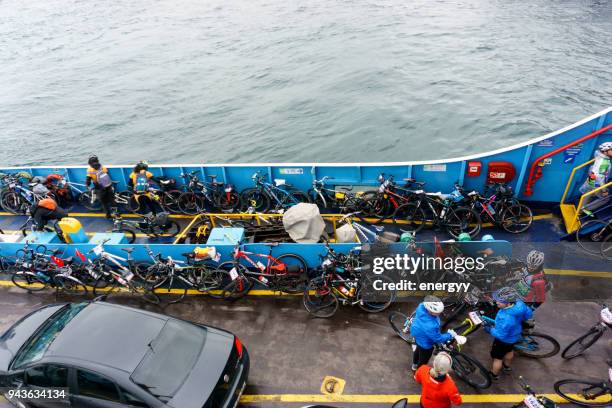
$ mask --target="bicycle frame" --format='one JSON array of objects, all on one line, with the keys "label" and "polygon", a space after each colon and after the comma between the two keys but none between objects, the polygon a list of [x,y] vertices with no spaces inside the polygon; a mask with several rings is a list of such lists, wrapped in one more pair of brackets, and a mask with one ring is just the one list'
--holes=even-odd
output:
[{"label": "bicycle frame", "polygon": [[[250,275],[268,277],[275,277],[288,275],[284,264],[270,254],[262,254],[241,250],[240,246],[237,246],[233,253],[233,258],[238,263],[240,259],[244,259],[249,265],[259,270],[261,272],[257,272],[249,270],[245,271]],[[265,258],[268,262],[265,265],[259,261],[254,261],[251,257]],[[271,253],[271,246],[270,251]]]}]

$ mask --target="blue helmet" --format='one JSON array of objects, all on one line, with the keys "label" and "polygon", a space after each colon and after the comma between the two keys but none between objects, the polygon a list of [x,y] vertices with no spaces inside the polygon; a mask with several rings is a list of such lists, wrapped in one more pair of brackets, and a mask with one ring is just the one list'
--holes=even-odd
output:
[{"label": "blue helmet", "polygon": [[495,240],[493,236],[489,234],[484,235],[481,239],[481,241],[493,241]]}]

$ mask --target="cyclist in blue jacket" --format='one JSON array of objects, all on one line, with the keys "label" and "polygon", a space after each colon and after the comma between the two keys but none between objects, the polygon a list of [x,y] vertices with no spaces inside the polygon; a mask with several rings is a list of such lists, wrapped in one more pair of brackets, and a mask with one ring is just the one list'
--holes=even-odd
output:
[{"label": "cyclist in blue jacket", "polygon": [[490,354],[493,359],[491,373],[494,380],[498,380],[500,371],[509,372],[511,371],[510,365],[514,356],[514,346],[520,339],[523,328],[522,326],[523,322],[532,318],[534,312],[522,301],[517,299],[517,294],[515,290],[511,288],[502,288],[494,293],[493,297],[499,309],[495,319],[495,326],[484,327],[494,338]]},{"label": "cyclist in blue jacket", "polygon": [[411,335],[414,339],[416,344],[413,355],[412,371],[416,371],[421,366],[427,364],[433,353],[434,345],[448,342],[457,335],[451,330],[443,334],[440,330],[441,324],[439,315],[444,311],[444,304],[440,299],[434,296],[427,296],[421,304],[417,307],[416,314],[411,326]]}]

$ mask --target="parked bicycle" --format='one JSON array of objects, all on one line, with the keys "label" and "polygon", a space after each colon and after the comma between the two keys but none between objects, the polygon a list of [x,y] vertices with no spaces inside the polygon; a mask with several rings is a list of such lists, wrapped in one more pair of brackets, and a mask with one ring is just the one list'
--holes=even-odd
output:
[{"label": "parked bicycle", "polygon": [[224,212],[228,212],[238,210],[241,205],[240,194],[237,193],[233,185],[218,182],[215,175],[209,175],[210,182],[202,182],[197,175],[201,172],[199,170],[181,174],[181,175],[187,182],[186,189],[188,190],[180,195],[178,201],[179,209],[186,214],[195,214],[210,210],[218,209]]},{"label": "parked bicycle", "polygon": [[155,304],[160,304],[160,299],[154,292],[152,286],[145,281],[141,280],[136,276],[142,276],[146,266],[135,262],[132,253],[135,248],[122,248],[122,251],[127,252],[127,259],[105,251],[104,244],[109,241],[107,238],[87,253],[94,253],[96,258],[94,260],[88,259],[89,266],[88,271],[95,279],[93,290],[94,296],[97,296],[125,291],[141,296],[145,301]]},{"label": "parked bicycle", "polygon": [[489,222],[496,226],[501,228],[508,232],[515,234],[521,233],[529,229],[533,221],[533,215],[531,209],[527,206],[519,202],[513,196],[511,188],[503,184],[496,183],[488,187],[487,190],[491,194],[487,197],[482,195],[475,190],[465,194],[462,187],[458,185],[455,186],[468,197],[469,203],[469,208],[478,213],[482,222]]},{"label": "parked bicycle", "polygon": [[237,299],[246,295],[251,289],[255,282],[271,290],[288,293],[303,293],[308,280],[308,269],[306,261],[299,255],[290,253],[281,255],[277,257],[272,256],[272,250],[278,243],[265,244],[270,249],[267,254],[256,253],[243,250],[241,244],[237,243],[232,254],[233,259],[219,265],[219,269],[228,271],[230,280],[224,283],[222,290],[222,297],[228,299]]},{"label": "parked bicycle", "polygon": [[593,407],[608,407],[612,406],[612,360],[608,360],[608,378],[601,381],[593,381],[582,379],[566,379],[558,381],[554,384],[554,388],[557,394],[566,400],[578,406]]},{"label": "parked bicycle", "polygon": [[286,183],[284,179],[275,179],[274,184],[265,181],[266,176],[262,175],[261,171],[258,171],[251,176],[255,186],[241,192],[241,197],[243,208],[253,207],[256,212],[262,212],[283,210],[302,202],[309,202],[309,198],[307,194]]},{"label": "parked bicycle", "polygon": [[146,249],[150,258],[153,260],[153,264],[141,269],[136,268],[136,272],[147,284],[151,285],[153,292],[165,302],[171,304],[180,302],[185,298],[189,290],[196,290],[200,293],[206,293],[213,297],[222,297],[220,290],[225,282],[229,282],[229,272],[220,268],[213,263],[217,259],[214,247],[209,248],[205,256],[191,252],[182,254],[188,261],[175,260],[170,256],[164,258],[159,253],[155,254],[147,244]]},{"label": "parked bicycle", "polygon": [[562,352],[562,357],[565,359],[571,359],[581,355],[601,338],[608,329],[612,328],[612,313],[606,305],[603,306],[600,312],[599,321],[586,333],[570,343]]},{"label": "parked bicycle", "polygon": [[394,222],[401,221],[406,222],[402,227],[409,231],[417,232],[427,225],[445,229],[452,237],[457,238],[462,233],[467,233],[472,237],[477,236],[481,228],[481,220],[479,215],[472,209],[458,205],[464,198],[461,193],[456,190],[450,194],[434,193],[428,193],[422,190],[416,190],[413,202],[402,205],[396,209],[393,218]]},{"label": "parked bicycle", "polygon": [[576,242],[577,242],[581,249],[590,254],[597,255],[601,255],[609,259],[612,255],[611,249],[612,237],[612,220],[607,221],[597,218],[592,218],[582,223],[575,233]]},{"label": "parked bicycle", "polygon": [[32,189],[41,183],[35,182],[28,183],[28,187],[21,185],[17,176],[13,175],[7,175],[5,179],[6,184],[0,195],[0,205],[4,210],[13,214],[25,214],[30,207],[47,196],[48,192],[46,188],[38,194]]},{"label": "parked bicycle", "polygon": [[[435,353],[442,351],[449,353],[452,358],[452,368],[458,378],[475,388],[484,389],[490,387],[492,379],[488,370],[475,358],[461,351],[457,342],[453,339],[448,343],[435,346]],[[394,311],[389,316],[389,321],[394,332],[403,340],[415,348],[416,346],[414,339],[410,334],[412,324],[417,312],[407,315],[398,311]]]},{"label": "parked bicycle", "polygon": [[526,383],[523,377],[520,375],[518,380],[521,387],[527,394],[523,401],[519,403],[512,406],[512,408],[557,408],[555,402],[544,396],[538,395],[536,394],[528,383]]},{"label": "parked bicycle", "polygon": [[325,176],[319,180],[313,180],[312,187],[307,193],[310,202],[315,203],[319,208],[337,210],[341,213],[352,212],[357,211],[361,205],[363,192],[352,193],[353,187],[331,188],[327,187],[326,184],[328,180],[333,180],[333,177]]},{"label": "parked bicycle", "polygon": [[160,213],[154,216],[152,215],[147,215],[138,220],[133,220],[125,219],[117,214],[113,214],[113,232],[125,233],[127,239],[130,244],[136,242],[136,234],[140,233],[145,234],[149,237],[154,238],[158,238],[161,236],[176,236],[181,230],[180,226],[176,221],[169,219],[168,213]]},{"label": "parked bicycle", "polygon": [[[88,275],[82,266],[75,263],[74,257],[62,258],[57,256],[61,251],[59,248],[47,254],[46,248],[42,253],[40,246],[36,249],[29,249],[27,243],[24,249],[18,251],[19,255],[14,259],[12,265],[9,269],[9,273],[11,273],[11,280],[14,285],[29,292],[42,291],[49,287],[53,288],[59,291],[72,295],[80,294],[87,295],[87,284],[91,282]],[[77,250],[75,255],[84,263],[85,257],[81,252]]]}]

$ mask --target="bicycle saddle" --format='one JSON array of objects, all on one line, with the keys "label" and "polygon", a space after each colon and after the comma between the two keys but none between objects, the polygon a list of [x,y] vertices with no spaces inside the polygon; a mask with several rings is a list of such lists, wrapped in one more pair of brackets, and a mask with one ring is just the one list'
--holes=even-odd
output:
[{"label": "bicycle saddle", "polygon": [[72,264],[74,261],[73,256],[71,256],[63,260],[65,264]]},{"label": "bicycle saddle", "polygon": [[51,255],[56,255],[62,252],[62,250],[58,248],[54,249],[53,249],[51,253],[53,254]]},{"label": "bicycle saddle", "polygon": [[133,252],[134,250],[134,248],[123,248],[120,250],[124,251],[129,254]]},{"label": "bicycle saddle", "polygon": [[269,242],[265,243],[266,246],[270,246],[274,247],[279,245],[279,243],[277,242]]},{"label": "bicycle saddle", "polygon": [[349,186],[351,187],[339,187],[340,190],[348,191],[352,191],[353,190],[353,186]]},{"label": "bicycle saddle", "polygon": [[443,200],[449,197],[449,194],[444,194],[440,192],[429,192],[425,194],[429,195],[427,196],[437,197]]}]

